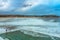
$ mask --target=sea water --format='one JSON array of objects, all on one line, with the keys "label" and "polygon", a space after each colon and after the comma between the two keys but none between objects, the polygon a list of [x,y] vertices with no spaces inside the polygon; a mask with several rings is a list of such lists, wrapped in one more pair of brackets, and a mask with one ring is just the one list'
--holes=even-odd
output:
[{"label": "sea water", "polygon": [[[54,39],[57,40],[57,39],[54,38],[54,37],[60,38],[60,31],[59,30],[60,30],[60,18],[11,18],[6,20],[0,20],[0,26],[3,26],[1,31],[1,27],[0,27],[0,32],[2,35],[5,35],[3,33],[6,33],[5,29],[6,30],[4,26],[8,26],[9,27],[9,26],[13,26],[16,27],[15,29],[12,29],[13,30],[13,32],[18,31],[18,30],[23,33],[21,36],[25,34],[25,35],[29,35],[33,37],[42,37],[42,38],[49,38],[50,36],[51,40],[54,40]],[[11,30],[8,29],[9,32],[11,32]],[[40,40],[40,39],[37,39],[37,40]],[[18,29],[18,30],[15,30]],[[18,35],[18,32],[17,35]],[[26,38],[29,39],[29,38]],[[2,31],[2,30],[4,30]],[[10,33],[9,33],[10,34]],[[15,34],[15,33],[14,33]],[[34,38],[33,38],[34,39]],[[12,39],[13,40],[13,39]],[[59,39],[58,39],[59,40]]]}]

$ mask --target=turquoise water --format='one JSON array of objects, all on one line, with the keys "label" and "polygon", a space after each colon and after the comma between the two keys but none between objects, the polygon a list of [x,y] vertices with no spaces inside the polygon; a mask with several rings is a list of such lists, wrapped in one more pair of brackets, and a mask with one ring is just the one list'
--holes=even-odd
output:
[{"label": "turquoise water", "polygon": [[[11,40],[54,40],[52,39],[51,38],[50,36],[46,37],[34,37],[30,35],[27,35],[19,31],[17,31],[13,32],[7,33],[7,35],[5,34],[1,34],[0,36],[4,38],[4,39],[7,38]],[[60,38],[54,37],[55,40],[60,40]]]}]

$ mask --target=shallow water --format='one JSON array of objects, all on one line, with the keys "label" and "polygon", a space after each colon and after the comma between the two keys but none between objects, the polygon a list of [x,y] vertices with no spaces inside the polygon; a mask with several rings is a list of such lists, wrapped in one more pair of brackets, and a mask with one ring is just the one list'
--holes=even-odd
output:
[{"label": "shallow water", "polygon": [[[11,30],[8,29],[9,32],[11,32],[11,30],[13,30],[13,31],[18,31],[19,30],[21,32],[23,33],[21,36],[18,37],[22,37],[22,35],[26,36],[25,35],[29,35],[33,37],[36,37],[36,40],[40,40],[40,39],[38,39],[38,38],[42,38],[42,40],[43,40],[43,38],[48,38],[48,40],[50,39],[50,40],[54,40],[56,36],[57,38],[59,40],[60,37],[60,31],[59,30],[60,30],[60,18],[50,18],[50,19],[49,18],[44,18],[43,20],[42,18],[11,18],[11,19],[7,19],[7,20],[0,20],[0,34],[2,34],[4,36],[4,34],[3,33],[7,32],[5,30],[7,29],[5,28],[7,25],[8,27],[11,26],[11,27],[17,27],[15,29],[11,29]],[[32,39],[35,40],[34,38]],[[8,35],[9,37],[10,35]],[[18,30],[15,30],[18,29]],[[29,39],[29,38],[26,38]],[[14,33],[12,32],[12,33]],[[39,37],[37,38],[37,37]],[[1,28],[2,28],[2,29]],[[3,31],[2,31],[3,30]],[[10,34],[10,33],[9,33]],[[18,33],[17,33],[18,34]],[[17,35],[16,35],[17,36]],[[11,39],[12,40],[12,39]],[[15,39],[14,40],[15,40]]]}]

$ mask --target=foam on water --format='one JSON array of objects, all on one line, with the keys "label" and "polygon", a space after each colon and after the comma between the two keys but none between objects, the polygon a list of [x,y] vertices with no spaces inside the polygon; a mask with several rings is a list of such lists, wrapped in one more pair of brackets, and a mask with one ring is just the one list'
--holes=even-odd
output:
[{"label": "foam on water", "polygon": [[0,40],[4,40],[1,36],[0,39]]},{"label": "foam on water", "polygon": [[[43,19],[37,19],[37,18],[25,18],[25,19],[24,18],[15,18],[14,20],[12,19],[10,21],[8,20],[7,21],[6,20],[4,22],[0,22],[0,25],[10,25],[10,26],[16,25],[17,27],[16,29],[14,29],[8,32],[11,32],[11,31],[16,31],[16,30],[19,30],[25,34],[31,35],[36,37],[40,37],[41,36],[41,37],[47,37],[49,35],[49,36],[59,37],[60,38],[60,31],[59,30],[60,30],[60,22],[53,22],[53,21],[45,21]],[[2,29],[2,30],[5,30],[5,29]],[[5,31],[2,31],[5,32]],[[17,20],[19,20],[17,21]],[[53,19],[52,20],[53,20]],[[5,22],[6,21],[6,22]],[[18,25],[19,25],[19,26]],[[1,31],[1,30],[0,31]]]}]

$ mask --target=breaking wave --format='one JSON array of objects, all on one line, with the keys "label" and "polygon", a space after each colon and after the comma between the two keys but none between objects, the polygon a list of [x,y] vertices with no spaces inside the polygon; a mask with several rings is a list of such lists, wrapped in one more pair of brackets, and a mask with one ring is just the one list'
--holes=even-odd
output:
[{"label": "breaking wave", "polygon": [[[25,34],[30,35],[36,37],[51,37],[53,40],[53,37],[57,37],[60,38],[60,30],[59,32],[60,28],[60,21],[59,23],[60,18],[59,20],[55,19],[48,19],[50,20],[46,19],[45,21],[45,19],[33,18],[24,18],[26,19],[22,18],[15,18],[14,20],[12,19],[6,20],[3,22],[4,21],[0,22],[0,25],[5,25],[3,24],[13,26],[17,26],[17,28],[15,29],[17,29],[24,33]],[[18,21],[17,22],[17,20],[18,20]],[[5,22],[7,23],[4,23]]]}]

